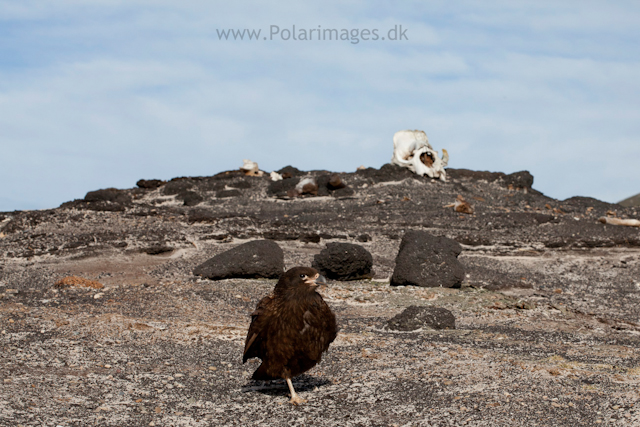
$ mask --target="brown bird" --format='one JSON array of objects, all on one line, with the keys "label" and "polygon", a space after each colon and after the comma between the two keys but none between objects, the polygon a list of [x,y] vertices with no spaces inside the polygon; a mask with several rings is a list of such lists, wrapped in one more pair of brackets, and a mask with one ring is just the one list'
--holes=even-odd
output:
[{"label": "brown bird", "polygon": [[297,396],[290,379],[307,371],[320,362],[322,354],[336,338],[338,330],[334,314],[316,289],[320,284],[326,282],[315,269],[307,267],[294,267],[281,276],[272,293],[261,300],[251,315],[252,319],[246,339],[243,357],[243,364],[250,358],[258,357],[263,361],[251,377],[256,380],[271,380],[281,378],[286,379],[291,395],[291,404],[298,405],[307,401]]}]

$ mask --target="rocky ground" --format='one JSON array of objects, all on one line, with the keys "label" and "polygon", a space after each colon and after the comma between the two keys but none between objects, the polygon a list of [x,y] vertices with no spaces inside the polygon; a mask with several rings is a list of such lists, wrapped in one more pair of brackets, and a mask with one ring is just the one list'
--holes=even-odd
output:
[{"label": "rocky ground", "polygon": [[[247,177],[235,170],[211,177],[179,178],[169,182],[143,181],[131,190],[100,190],[51,210],[0,213],[0,426],[208,426],[212,425],[371,426],[640,426],[640,229],[601,224],[599,217],[639,218],[637,210],[578,196],[559,202],[532,189],[533,178],[526,172],[511,175],[448,169],[448,182],[433,181],[387,164],[381,168],[337,174],[346,187],[339,189],[330,173],[284,168],[291,177],[273,184],[267,177]],[[329,241],[362,244],[373,256],[374,279],[350,282],[331,281],[322,294],[337,315],[341,331],[320,365],[293,381],[307,405],[290,406],[286,384],[254,382],[248,379],[259,361],[240,362],[250,314],[259,299],[273,288],[275,280],[255,279],[205,280],[192,274],[194,267],[213,256],[252,239],[274,239],[284,251],[286,267],[309,265]],[[401,238],[407,230],[423,230],[458,241],[464,247],[459,259],[467,272],[460,288],[391,287],[389,283]],[[386,321],[412,305],[427,305],[449,309],[456,317],[456,329],[397,332],[385,328]],[[317,194],[295,194],[294,185],[307,174],[317,179]],[[474,214],[458,213],[450,206],[459,194],[473,206]]]}]

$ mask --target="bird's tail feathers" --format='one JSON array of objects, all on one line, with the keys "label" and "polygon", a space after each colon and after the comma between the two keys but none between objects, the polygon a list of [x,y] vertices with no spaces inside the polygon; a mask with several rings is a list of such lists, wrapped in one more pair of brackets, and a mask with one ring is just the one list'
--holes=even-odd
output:
[{"label": "bird's tail feathers", "polygon": [[252,379],[257,380],[272,380],[277,379],[266,372],[266,366],[263,362],[258,368],[252,375]]}]

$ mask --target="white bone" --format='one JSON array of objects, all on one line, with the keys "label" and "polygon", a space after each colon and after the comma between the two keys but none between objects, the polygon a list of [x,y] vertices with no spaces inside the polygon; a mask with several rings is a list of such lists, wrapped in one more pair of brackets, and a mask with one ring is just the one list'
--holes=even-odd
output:
[{"label": "white bone", "polygon": [[274,171],[273,170],[270,174],[270,177],[272,181],[276,181],[283,180],[283,179],[282,175]]},{"label": "white bone", "polygon": [[244,175],[257,176],[261,176],[265,173],[262,171],[260,171],[257,163],[247,159],[243,159],[243,165],[240,169],[246,174]]},{"label": "white bone", "polygon": [[636,227],[640,227],[640,220],[632,219],[623,219],[604,217],[598,218],[601,223],[613,225],[618,225]]},{"label": "white bone", "polygon": [[[391,163],[408,169],[417,174],[422,176],[426,175],[432,178],[438,178],[443,181],[446,181],[446,172],[443,168],[448,165],[449,156],[447,151],[444,148],[442,158],[440,158],[437,151],[432,148],[424,131],[416,130],[403,130],[395,133],[393,138],[394,146],[394,152],[391,161]],[[430,166],[421,161],[421,156],[426,154],[433,160],[433,164]]]},{"label": "white bone", "polygon": [[258,170],[258,164],[248,159],[243,159],[243,165],[241,168],[241,169],[249,171],[254,170]]}]

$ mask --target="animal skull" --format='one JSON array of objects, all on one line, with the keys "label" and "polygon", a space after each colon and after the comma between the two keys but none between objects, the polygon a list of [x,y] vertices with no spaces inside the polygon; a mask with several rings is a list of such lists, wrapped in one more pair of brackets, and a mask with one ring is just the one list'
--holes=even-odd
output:
[{"label": "animal skull", "polygon": [[424,131],[416,130],[403,130],[395,133],[393,140],[394,144],[394,152],[390,163],[404,167],[421,176],[427,175],[431,178],[438,178],[444,182],[446,179],[446,172],[444,168],[448,163],[449,157],[447,152],[444,148],[442,158],[438,157],[438,152],[432,148]]},{"label": "animal skull", "polygon": [[261,176],[265,173],[261,170],[260,171],[257,163],[247,159],[243,159],[243,165],[240,169],[245,175],[250,176]]}]

